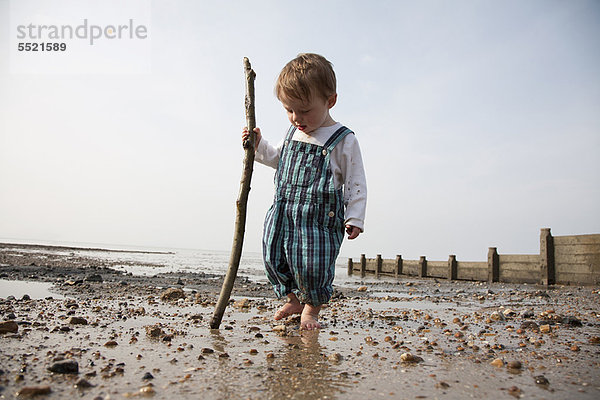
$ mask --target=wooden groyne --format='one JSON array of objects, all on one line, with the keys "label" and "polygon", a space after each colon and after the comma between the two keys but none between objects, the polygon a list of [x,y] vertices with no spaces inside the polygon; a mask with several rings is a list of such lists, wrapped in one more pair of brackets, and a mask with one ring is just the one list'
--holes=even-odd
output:
[{"label": "wooden groyne", "polygon": [[552,236],[549,228],[542,228],[540,235],[540,254],[499,254],[496,247],[489,247],[487,261],[462,261],[457,259],[456,255],[450,255],[447,261],[431,261],[422,256],[417,260],[404,260],[400,254],[394,259],[383,259],[380,254],[373,258],[367,258],[364,253],[357,264],[351,257],[348,261],[348,275],[359,274],[362,278],[367,275],[400,277],[400,275],[439,278],[453,280],[465,280],[516,283],[527,283],[547,285],[558,284],[585,285],[600,285],[600,234],[594,234],[563,236]]}]

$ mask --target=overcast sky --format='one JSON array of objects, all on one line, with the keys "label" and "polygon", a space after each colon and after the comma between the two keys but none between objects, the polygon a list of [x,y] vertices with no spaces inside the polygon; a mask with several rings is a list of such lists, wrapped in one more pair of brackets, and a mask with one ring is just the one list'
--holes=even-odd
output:
[{"label": "overcast sky", "polygon": [[[368,203],[364,234],[342,246],[342,255],[357,257],[362,253],[445,260],[452,253],[460,260],[486,260],[487,248],[495,245],[500,253],[536,253],[539,249],[539,228],[550,227],[555,235],[600,233],[600,1],[226,1],[141,1],[129,7],[98,6],[104,2],[17,2],[0,0],[0,44],[5,56],[0,57],[0,240],[71,242],[223,250],[230,250],[243,155],[239,137],[245,123],[243,57],[249,57],[256,72],[256,120],[268,141],[277,142],[289,127],[285,112],[273,94],[274,81],[284,64],[301,52],[318,52],[333,62],[338,78],[338,102],[332,111],[333,118],[354,130],[362,148],[368,182]],[[59,64],[52,64],[53,55],[38,54],[32,70],[25,69],[14,54],[17,41],[14,23],[28,18],[63,24],[136,22],[148,25],[147,39],[121,41],[120,51],[105,39],[92,46],[72,39]],[[254,171],[244,250],[260,251],[263,217],[273,197],[273,170],[258,164]],[[51,3],[51,10],[34,8]]]}]

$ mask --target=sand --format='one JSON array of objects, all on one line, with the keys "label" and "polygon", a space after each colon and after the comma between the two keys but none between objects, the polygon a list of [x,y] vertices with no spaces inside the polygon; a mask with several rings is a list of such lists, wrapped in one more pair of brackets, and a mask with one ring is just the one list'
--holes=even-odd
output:
[{"label": "sand", "polygon": [[113,399],[145,397],[164,398],[248,399],[283,398],[311,399],[418,398],[445,399],[482,397],[559,399],[570,398],[593,399],[600,397],[600,290],[596,287],[545,287],[405,278],[398,280],[357,280],[346,287],[336,287],[334,298],[322,313],[323,330],[308,332],[299,331],[299,317],[273,322],[273,314],[280,305],[266,285],[239,278],[220,330],[211,330],[208,326],[223,278],[204,274],[164,274],[153,277],[131,276],[113,269],[107,260],[65,256],[49,247],[33,252],[0,244],[0,279],[52,283],[52,297],[0,295],[0,342],[0,398]]}]

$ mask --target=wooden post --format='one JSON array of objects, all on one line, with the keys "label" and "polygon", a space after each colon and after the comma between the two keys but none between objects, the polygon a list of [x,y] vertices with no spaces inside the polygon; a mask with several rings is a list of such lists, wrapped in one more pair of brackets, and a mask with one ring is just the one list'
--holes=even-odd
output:
[{"label": "wooden post", "polygon": [[448,279],[451,280],[456,280],[457,278],[457,264],[456,255],[451,255],[449,256],[448,265]]},{"label": "wooden post", "polygon": [[365,254],[361,254],[360,263],[361,263],[360,270],[361,274],[361,278],[364,278],[366,275],[366,258]]},{"label": "wooden post", "polygon": [[347,274],[348,276],[352,276],[353,274],[353,262],[352,258],[350,258],[348,259]]},{"label": "wooden post", "polygon": [[427,261],[425,256],[421,256],[419,261],[420,273],[419,277],[427,277]]},{"label": "wooden post", "polygon": [[499,281],[499,256],[497,252],[497,247],[490,247],[488,251],[488,282],[490,283]]},{"label": "wooden post", "polygon": [[222,320],[225,309],[228,304],[237,273],[241,256],[245,229],[247,204],[255,156],[255,134],[254,130],[256,126],[255,115],[255,105],[254,82],[256,74],[252,69],[248,58],[244,57],[243,61],[246,80],[246,86],[245,103],[247,128],[250,133],[249,139],[244,143],[245,153],[242,176],[239,195],[236,204],[236,215],[233,245],[228,268],[216,306],[210,324],[211,329],[218,329]]},{"label": "wooden post", "polygon": [[376,264],[375,277],[378,278],[379,278],[382,270],[382,258],[381,254],[377,254],[376,259]]},{"label": "wooden post", "polygon": [[397,255],[396,257],[396,261],[395,276],[397,278],[402,274],[403,264],[402,256],[401,255]]},{"label": "wooden post", "polygon": [[556,281],[556,277],[554,255],[554,243],[550,228],[542,228],[540,236],[540,247],[541,269],[540,283],[543,285],[553,285]]}]

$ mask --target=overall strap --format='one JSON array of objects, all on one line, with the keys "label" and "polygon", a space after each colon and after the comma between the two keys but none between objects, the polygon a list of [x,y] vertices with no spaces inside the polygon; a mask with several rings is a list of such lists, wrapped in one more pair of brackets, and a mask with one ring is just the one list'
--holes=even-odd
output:
[{"label": "overall strap", "polygon": [[344,126],[342,126],[332,135],[331,136],[324,145],[325,149],[326,147],[330,153],[336,145],[349,133],[353,133],[350,129]]},{"label": "overall strap", "polygon": [[289,143],[291,140],[297,128],[293,125],[291,125],[286,134],[285,141]]}]

